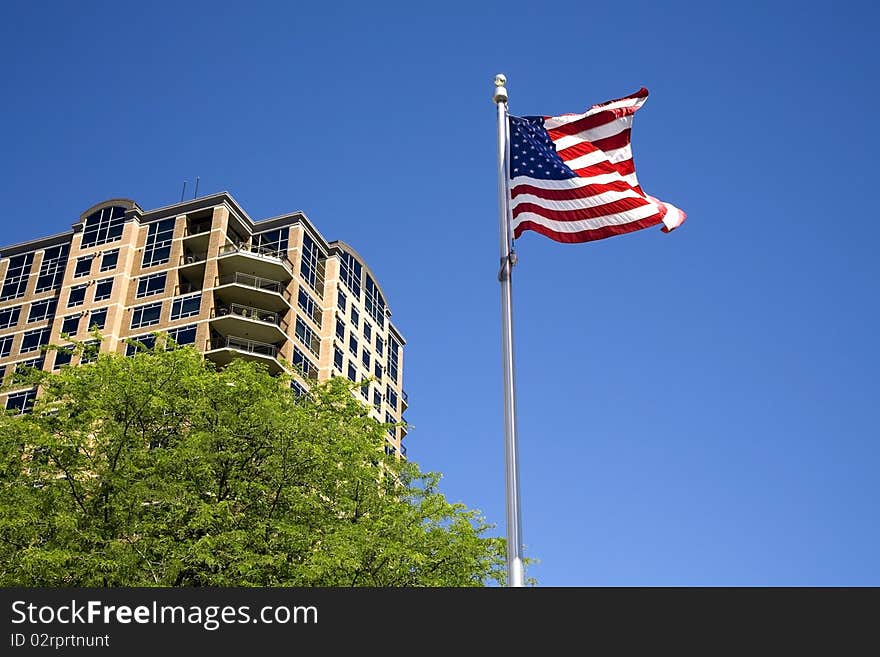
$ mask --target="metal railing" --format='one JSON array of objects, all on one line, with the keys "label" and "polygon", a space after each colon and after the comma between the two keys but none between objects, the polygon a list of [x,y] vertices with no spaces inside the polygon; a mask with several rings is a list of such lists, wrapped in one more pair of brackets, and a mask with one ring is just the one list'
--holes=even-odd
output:
[{"label": "metal railing", "polygon": [[213,350],[226,348],[230,348],[275,358],[278,354],[279,348],[274,345],[232,336],[226,336],[208,340],[208,350]]},{"label": "metal railing", "polygon": [[212,227],[212,221],[203,221],[205,222],[194,223],[185,227],[184,234],[185,237],[206,233],[211,231]]},{"label": "metal railing", "polygon": [[205,261],[207,257],[207,253],[186,253],[180,257],[180,265],[182,266],[186,265],[193,264]]},{"label": "metal railing", "polygon": [[286,285],[278,281],[239,272],[234,273],[223,276],[217,278],[215,285],[238,284],[279,294],[289,301],[289,293],[287,292]]},{"label": "metal railing", "polygon": [[231,303],[227,305],[219,305],[212,309],[212,317],[219,317],[233,315],[240,317],[273,324],[280,327],[286,331],[288,324],[282,318],[281,314],[278,313],[236,303]]},{"label": "metal railing", "polygon": [[267,247],[255,246],[247,244],[237,244],[226,244],[220,247],[219,254],[221,256],[232,253],[247,253],[274,260],[281,262],[288,269],[292,271],[292,264],[285,253],[276,249],[272,249]]}]

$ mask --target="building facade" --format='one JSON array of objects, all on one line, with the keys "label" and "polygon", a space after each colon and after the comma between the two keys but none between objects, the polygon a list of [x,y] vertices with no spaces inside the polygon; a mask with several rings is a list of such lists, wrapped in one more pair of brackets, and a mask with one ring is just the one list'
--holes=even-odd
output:
[{"label": "building facade", "polygon": [[[402,385],[404,338],[390,320],[391,313],[381,287],[363,259],[343,241],[327,242],[301,211],[254,223],[229,194],[224,192],[149,211],[126,199],[109,199],[86,210],[71,231],[0,249],[0,369],[6,389],[0,400],[6,408],[23,412],[33,401],[37,390],[16,385],[16,371],[22,364],[51,371],[68,364],[79,365],[82,357],[42,348],[49,344],[65,345],[64,335],[89,343],[94,326],[101,332],[100,352],[134,353],[130,338],[151,346],[156,331],[167,332],[180,345],[193,345],[221,367],[236,357],[257,360],[274,373],[292,372],[295,388],[342,375],[356,382],[373,377],[359,392],[375,418],[388,423],[401,423],[408,399]],[[386,451],[404,454],[404,426],[389,428]]]}]

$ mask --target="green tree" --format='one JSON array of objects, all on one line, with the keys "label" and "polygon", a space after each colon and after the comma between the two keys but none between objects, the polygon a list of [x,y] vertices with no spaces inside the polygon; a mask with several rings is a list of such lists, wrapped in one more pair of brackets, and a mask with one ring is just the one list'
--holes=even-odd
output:
[{"label": "green tree", "polygon": [[162,350],[159,346],[131,357],[101,354],[94,362],[52,374],[33,372],[43,391],[30,414],[0,416],[0,586],[477,586],[504,581],[504,540],[485,535],[490,528],[478,512],[450,502],[438,491],[438,474],[421,472],[416,464],[384,454],[386,426],[370,418],[346,379],[335,378],[301,397],[254,362],[236,361],[220,372],[192,348]]}]

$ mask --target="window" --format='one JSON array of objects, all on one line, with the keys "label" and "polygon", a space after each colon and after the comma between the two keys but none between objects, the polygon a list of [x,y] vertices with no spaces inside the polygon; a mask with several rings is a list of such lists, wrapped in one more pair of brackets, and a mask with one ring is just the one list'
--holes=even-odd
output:
[{"label": "window", "polygon": [[36,389],[30,389],[30,390],[13,393],[8,396],[6,402],[6,410],[16,410],[21,414],[29,412],[33,405],[36,394]]},{"label": "window", "polygon": [[0,329],[8,328],[16,325],[18,322],[22,306],[15,306],[0,310]]},{"label": "window", "polygon": [[45,250],[38,276],[35,292],[38,293],[49,290],[59,288],[62,284],[64,272],[69,252],[69,245],[65,244]]},{"label": "window", "polygon": [[81,248],[85,248],[118,240],[122,237],[125,209],[117,206],[100,209],[85,219]]},{"label": "window", "polygon": [[73,336],[78,332],[81,315],[77,314],[64,317],[61,329],[61,333]]},{"label": "window", "polygon": [[364,305],[367,312],[379,327],[384,327],[386,309],[386,305],[378,286],[368,273],[365,277],[365,292]]},{"label": "window", "polygon": [[6,336],[0,337],[0,357],[4,357],[8,356],[11,352],[12,344],[14,339],[13,335]]},{"label": "window", "polygon": [[381,381],[383,370],[382,366],[377,359],[374,364],[374,375],[377,381]]},{"label": "window", "polygon": [[324,272],[324,264],[319,247],[308,234],[304,234],[301,259],[300,272],[301,276],[311,288],[323,296]]},{"label": "window", "polygon": [[57,298],[51,298],[31,303],[30,310],[28,318],[28,322],[35,322],[45,320],[54,316],[57,304]]},{"label": "window", "polygon": [[337,305],[338,309],[344,314],[346,310],[347,300],[346,295],[340,290],[338,290]]},{"label": "window", "polygon": [[377,356],[382,356],[384,352],[384,342],[381,337],[377,335],[376,340],[375,349]]},{"label": "window", "polygon": [[334,345],[334,365],[341,373],[344,369],[344,355],[342,351],[339,347]]},{"label": "window", "polygon": [[17,298],[25,294],[26,289],[34,254],[28,253],[11,257],[9,263],[6,275],[0,296],[0,301]]},{"label": "window", "polygon": [[322,319],[322,314],[316,301],[310,296],[306,290],[300,287],[298,293],[298,307],[303,310],[306,315],[320,327]]},{"label": "window", "polygon": [[171,315],[171,321],[199,314],[200,310],[201,293],[184,297],[178,297],[173,301]]},{"label": "window", "polygon": [[363,332],[365,340],[369,343],[372,341],[372,329],[369,323],[365,321],[363,327]]},{"label": "window", "polygon": [[145,276],[138,279],[138,285],[136,295],[136,299],[163,293],[165,289],[167,276],[167,271],[155,274]]},{"label": "window", "polygon": [[342,251],[340,261],[340,278],[357,299],[361,294],[361,288],[362,266],[349,252]]},{"label": "window", "polygon": [[373,404],[377,411],[380,410],[382,402],[382,394],[377,390],[373,390]]},{"label": "window", "polygon": [[393,426],[395,423],[395,419],[390,413],[386,412],[385,417],[385,422],[389,425],[387,429],[387,433],[393,438],[395,437],[395,427]]},{"label": "window", "polygon": [[294,345],[292,363],[302,371],[305,377],[313,380],[317,380],[317,367],[308,359],[309,358]]},{"label": "window", "polygon": [[171,244],[174,230],[175,218],[169,218],[164,220],[153,223],[149,225],[144,251],[142,263],[142,267],[145,268],[169,262],[170,256]]},{"label": "window", "polygon": [[288,248],[288,240],[289,228],[283,228],[253,235],[252,242],[257,251],[270,254],[279,257],[286,255]]},{"label": "window", "polygon": [[349,350],[355,358],[357,358],[358,352],[358,344],[357,340],[353,334],[349,338]]},{"label": "window", "polygon": [[98,330],[104,330],[106,322],[107,312],[107,308],[96,310],[91,311],[88,324],[89,330],[93,330],[96,326]]},{"label": "window", "polygon": [[386,388],[386,397],[389,405],[396,413],[398,406],[398,395],[389,384]]},{"label": "window", "polygon": [[360,388],[360,392],[362,396],[365,400],[369,400],[369,386],[367,385],[361,385]]},{"label": "window", "polygon": [[197,326],[195,324],[176,328],[168,331],[169,336],[173,339],[178,346],[190,345],[195,343]]},{"label": "window", "polygon": [[159,322],[161,313],[162,303],[158,303],[148,304],[136,307],[132,311],[131,329],[157,324]]},{"label": "window", "polygon": [[388,372],[389,376],[394,382],[398,382],[399,351],[400,345],[392,338],[389,342],[388,365]]},{"label": "window", "polygon": [[91,340],[83,343],[83,352],[80,359],[81,364],[89,363],[95,361],[100,350],[100,340]]},{"label": "window", "polygon": [[290,386],[296,398],[299,399],[304,397],[308,394],[306,388],[296,380],[292,380],[290,383]]},{"label": "window", "polygon": [[119,250],[118,248],[103,252],[99,271],[102,272],[108,271],[116,268],[118,262]]},{"label": "window", "polygon": [[318,355],[320,347],[320,340],[315,334],[304,322],[299,316],[297,316],[295,326],[295,334],[297,337],[313,354]]},{"label": "window", "polygon": [[72,350],[68,349],[60,349],[56,351],[55,361],[53,368],[58,370],[62,365],[66,365],[70,364],[72,355]]},{"label": "window", "polygon": [[44,362],[44,354],[34,358],[9,364],[7,371],[11,371],[12,375],[11,384],[15,385],[23,383],[32,370],[41,370]]},{"label": "window", "polygon": [[74,307],[84,304],[85,294],[87,288],[87,284],[81,284],[70,288],[68,303],[68,307]]},{"label": "window", "polygon": [[88,255],[90,256],[81,257],[77,259],[74,275],[74,279],[79,277],[88,276],[91,272],[92,263],[95,257],[94,255]]},{"label": "window", "polygon": [[96,284],[94,296],[94,301],[98,301],[106,299],[109,299],[112,293],[113,285],[113,277],[99,280]]},{"label": "window", "polygon": [[348,372],[347,376],[352,382],[356,382],[357,379],[356,374],[356,369],[354,365],[350,363],[348,367]]},{"label": "window", "polygon": [[345,331],[345,326],[344,322],[341,318],[337,316],[336,319],[335,331],[336,337],[343,341],[344,341]]},{"label": "window", "polygon": [[48,327],[24,332],[20,352],[20,353],[24,353],[35,350],[49,343],[50,328]]},{"label": "window", "polygon": [[126,356],[131,356],[138,351],[149,350],[153,349],[155,345],[156,336],[151,334],[130,338],[130,342],[127,343],[126,348]]},{"label": "window", "polygon": [[370,354],[365,347],[361,354],[361,359],[363,364],[368,372],[370,368]]},{"label": "window", "polygon": [[352,306],[351,313],[351,322],[355,330],[358,330],[360,325],[360,317],[358,311]]}]

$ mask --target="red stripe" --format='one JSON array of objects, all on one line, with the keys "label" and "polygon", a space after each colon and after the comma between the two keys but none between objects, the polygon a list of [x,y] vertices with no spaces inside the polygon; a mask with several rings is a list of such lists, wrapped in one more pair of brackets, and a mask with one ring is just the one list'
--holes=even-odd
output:
[{"label": "red stripe", "polygon": [[[649,205],[655,205],[643,198],[625,198],[612,202],[592,207],[580,208],[572,210],[553,210],[534,203],[521,203],[512,209],[512,216],[516,217],[525,212],[531,212],[556,221],[572,221],[592,219],[614,215]],[[665,210],[664,206],[660,206],[661,210],[661,218]]]},{"label": "red stripe", "polygon": [[601,150],[592,143],[588,141],[583,141],[560,150],[557,149],[557,154],[565,163],[573,159]]},{"label": "red stripe", "polygon": [[602,111],[597,113],[557,127],[547,129],[547,131],[553,141],[565,136],[575,135],[586,130],[594,129],[608,124],[626,116],[633,114],[638,110],[640,106],[631,106]]},{"label": "red stripe", "polygon": [[598,175],[618,172],[622,176],[626,176],[634,173],[634,163],[632,158],[619,162],[613,163],[607,160],[591,165],[585,167],[571,170],[578,176],[586,178]]},{"label": "red stripe", "polygon": [[597,229],[571,233],[561,233],[550,229],[545,226],[529,221],[524,221],[515,228],[514,237],[518,238],[527,230],[534,231],[558,242],[565,243],[579,243],[598,240],[647,228],[661,223],[662,218],[655,215],[640,220],[625,224],[601,227]]},{"label": "red stripe", "polygon": [[597,140],[591,143],[595,146],[605,152],[625,147],[630,144],[631,138],[631,129],[629,128],[607,138]]},{"label": "red stripe", "polygon": [[524,194],[531,194],[547,200],[572,200],[591,197],[609,191],[630,191],[635,189],[624,180],[617,180],[609,183],[590,185],[565,189],[544,189],[528,184],[517,184],[511,191],[511,198]]},{"label": "red stripe", "polygon": [[568,147],[561,150],[557,150],[557,154],[565,162],[600,150],[605,152],[621,148],[629,144],[631,139],[631,129],[627,128],[619,133],[603,139],[597,140],[593,142],[583,141]]}]

